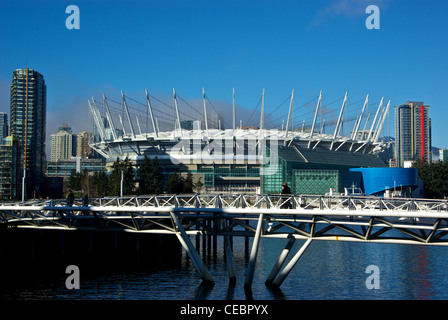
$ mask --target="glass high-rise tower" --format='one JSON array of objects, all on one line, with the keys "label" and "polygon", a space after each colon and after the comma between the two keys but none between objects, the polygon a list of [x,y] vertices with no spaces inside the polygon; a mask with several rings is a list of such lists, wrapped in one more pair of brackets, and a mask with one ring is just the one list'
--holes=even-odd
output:
[{"label": "glass high-rise tower", "polygon": [[396,165],[399,167],[403,167],[405,161],[410,161],[421,160],[427,163],[432,161],[431,127],[431,120],[429,117],[429,106],[424,104],[423,102],[416,102],[412,101],[395,107],[395,131],[396,136],[395,147]]},{"label": "glass high-rise tower", "polygon": [[41,188],[45,170],[45,144],[46,122],[46,86],[44,78],[40,73],[34,70],[26,68],[27,69],[18,69],[13,72],[13,77],[11,85],[10,106],[10,134],[18,138],[20,145],[20,161],[23,166],[26,162],[26,193],[27,197],[38,195]]},{"label": "glass high-rise tower", "polygon": [[7,137],[9,133],[8,120],[7,114],[4,112],[0,112],[0,139],[3,138]]}]

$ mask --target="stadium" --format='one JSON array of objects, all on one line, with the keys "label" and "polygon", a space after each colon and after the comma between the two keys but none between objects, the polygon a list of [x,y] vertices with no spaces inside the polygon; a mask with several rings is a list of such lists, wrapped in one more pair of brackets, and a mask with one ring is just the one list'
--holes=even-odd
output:
[{"label": "stadium", "polygon": [[[287,182],[294,194],[364,193],[363,173],[371,175],[368,169],[386,168],[386,161],[381,156],[388,149],[388,143],[380,139],[389,113],[390,103],[384,104],[382,97],[368,113],[369,95],[363,99],[349,105],[347,95],[324,106],[322,93],[299,107],[294,107],[294,92],[270,113],[265,115],[265,90],[248,120],[239,120],[234,91],[232,107],[220,112],[202,90],[202,100],[188,101],[179,96],[173,88],[173,100],[169,102],[151,95],[146,90],[146,99],[139,101],[121,93],[121,101],[106,98],[89,100],[89,108],[93,120],[95,137],[90,146],[105,158],[108,164],[127,158],[137,165],[141,164],[146,155],[150,160],[157,158],[165,178],[176,171],[185,176],[190,171],[195,183],[200,182],[200,192],[215,193],[256,193],[271,194],[280,193],[282,183]],[[382,186],[377,186],[372,194],[382,194],[391,187],[414,188],[416,184],[415,172],[409,170],[386,178]],[[341,103],[340,109],[330,110],[329,106]],[[231,121],[224,119],[223,114],[231,117]],[[300,113],[301,108],[306,110],[308,115]],[[251,122],[255,113],[257,119]]]}]

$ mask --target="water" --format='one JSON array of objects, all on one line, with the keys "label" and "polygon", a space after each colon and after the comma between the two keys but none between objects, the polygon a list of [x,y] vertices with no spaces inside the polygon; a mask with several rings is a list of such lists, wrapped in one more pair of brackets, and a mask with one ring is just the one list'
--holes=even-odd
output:
[{"label": "water", "polygon": [[[211,288],[201,285],[201,281],[193,266],[183,254],[179,263],[161,268],[138,266],[132,262],[125,268],[106,268],[107,263],[80,268],[81,276],[80,289],[68,290],[65,285],[66,274],[50,279],[40,279],[38,274],[28,283],[0,288],[0,299],[31,300],[37,299],[60,300],[72,299],[95,300],[277,300],[359,300],[393,300],[448,299],[448,248],[443,247],[429,246],[323,241],[313,241],[282,285],[280,292],[267,288],[264,283],[272,267],[287,241],[282,239],[262,239],[251,293],[245,292],[244,283],[249,251],[245,250],[244,238],[234,238],[234,258],[237,280],[235,284],[229,284],[223,253],[222,241],[218,240],[216,253],[206,251],[204,258],[216,284]],[[367,289],[366,284],[367,275],[366,268],[370,265],[378,266],[379,273],[379,289]],[[290,256],[297,251],[303,241],[296,241]]]}]

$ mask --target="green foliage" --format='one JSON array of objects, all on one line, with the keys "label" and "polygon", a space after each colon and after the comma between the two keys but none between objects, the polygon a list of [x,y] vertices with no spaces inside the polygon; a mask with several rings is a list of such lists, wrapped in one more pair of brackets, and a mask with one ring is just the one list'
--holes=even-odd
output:
[{"label": "green foliage", "polygon": [[72,170],[70,175],[67,181],[67,186],[69,189],[76,190],[81,190],[81,185],[82,175],[81,173],[77,173],[76,170]]},{"label": "green foliage", "polygon": [[173,194],[188,193],[193,193],[193,189],[195,186],[193,183],[192,173],[189,170],[185,178],[180,175],[181,174],[177,172],[175,173],[170,175],[167,180],[165,187],[167,193]]},{"label": "green foliage", "polygon": [[180,174],[177,172],[175,173],[170,175],[167,180],[166,183],[165,188],[167,192],[168,193],[173,194],[177,194],[182,193],[184,188],[183,179]]},{"label": "green foliage", "polygon": [[188,171],[187,176],[183,181],[183,192],[186,193],[193,193],[193,180],[192,175],[190,171]]},{"label": "green foliage", "polygon": [[441,161],[430,163],[425,163],[422,161],[416,161],[413,163],[413,167],[418,169],[418,178],[424,182],[424,186],[425,198],[431,198],[438,199],[445,198],[448,194],[448,161]]},{"label": "green foliage", "polygon": [[111,195],[116,196],[120,194],[121,180],[123,175],[124,196],[136,193],[140,195],[151,194],[160,194],[165,191],[172,194],[189,193],[193,193],[195,189],[198,191],[202,188],[203,184],[200,179],[195,183],[193,183],[193,176],[189,170],[185,178],[178,172],[170,175],[167,180],[165,186],[163,184],[163,178],[162,171],[157,158],[151,160],[145,155],[143,162],[137,169],[138,177],[138,186],[136,189],[136,183],[134,167],[130,160],[127,158],[121,161],[117,158],[111,167],[112,169],[109,175],[103,171],[90,175],[88,171],[81,173],[72,172],[68,181],[68,188],[79,192],[79,196],[83,196],[86,192],[90,197]]},{"label": "green foliage", "polygon": [[135,181],[134,177],[135,175],[133,166],[127,156],[126,159],[122,161],[117,160],[113,163],[112,167],[112,171],[109,178],[109,195],[120,195],[120,192],[122,175],[123,173],[123,195],[129,195],[134,193]]},{"label": "green foliage", "polygon": [[82,173],[81,176],[81,180],[80,184],[81,188],[81,196],[86,193],[89,194],[93,191],[93,180],[89,173],[89,171],[85,169]]},{"label": "green foliage", "polygon": [[151,162],[145,154],[143,162],[140,166],[138,170],[139,182],[139,186],[137,191],[139,195],[146,194],[159,194],[163,192],[163,188],[162,181],[163,179],[157,157]]},{"label": "green foliage", "polygon": [[164,190],[163,185],[163,177],[159,163],[157,157],[151,162],[152,183],[152,193],[157,194],[163,193]]},{"label": "green foliage", "polygon": [[194,185],[195,189],[196,187],[196,192],[199,193],[200,193],[200,191],[203,186],[204,185],[202,181],[202,177],[200,177]]},{"label": "green foliage", "polygon": [[103,196],[108,195],[108,191],[109,189],[107,176],[105,172],[97,172],[92,175],[89,171],[85,169],[82,173],[78,173],[74,170],[72,171],[70,176],[67,181],[67,188],[73,190],[77,197],[81,197],[87,194],[92,197],[99,196]]},{"label": "green foliage", "polygon": [[94,193],[90,196],[105,196],[109,194],[109,184],[106,172],[102,171],[98,172],[96,172],[93,177],[94,184],[96,188]]}]

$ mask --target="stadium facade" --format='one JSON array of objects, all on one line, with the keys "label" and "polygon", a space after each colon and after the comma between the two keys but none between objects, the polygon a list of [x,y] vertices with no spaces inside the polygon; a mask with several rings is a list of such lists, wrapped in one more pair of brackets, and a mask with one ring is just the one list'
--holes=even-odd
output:
[{"label": "stadium facade", "polygon": [[[294,107],[294,91],[292,91],[286,123],[281,129],[265,128],[264,101],[264,89],[261,101],[260,125],[253,127],[236,126],[235,97],[233,101],[232,127],[223,129],[215,108],[210,108],[211,101],[206,96],[204,90],[201,115],[191,117],[191,120],[186,119],[187,111],[182,112],[178,104],[178,96],[173,88],[173,106],[163,102],[162,108],[156,108],[151,100],[160,100],[146,93],[146,103],[138,102],[142,107],[139,116],[135,106],[137,101],[132,99],[134,106],[129,105],[130,98],[121,93],[122,99],[121,103],[107,98],[103,95],[103,101],[89,100],[89,106],[96,130],[96,140],[89,146],[106,158],[109,165],[117,159],[129,159],[137,165],[141,163],[146,155],[149,159],[158,159],[164,178],[177,171],[184,175],[191,171],[195,183],[200,180],[201,192],[265,193],[269,194],[280,193],[282,183],[287,182],[295,194],[309,194],[342,193],[354,187],[358,188],[363,185],[362,172],[349,170],[355,168],[386,168],[385,161],[379,156],[387,146],[379,138],[390,108],[390,102],[385,105],[382,98],[378,107],[375,106],[374,118],[371,122],[365,112],[369,102],[369,94],[365,99],[361,113],[357,117],[349,136],[342,136],[342,131],[344,110],[347,106],[347,93],[343,99],[337,120],[331,133],[323,133],[325,119],[318,124],[317,120],[322,108],[322,91],[316,102],[312,124],[309,128],[300,130],[292,126]],[[165,124],[165,129],[158,124],[160,119],[168,120]],[[172,111],[172,117],[166,118],[168,106]],[[111,107],[111,102],[120,105]]]}]

